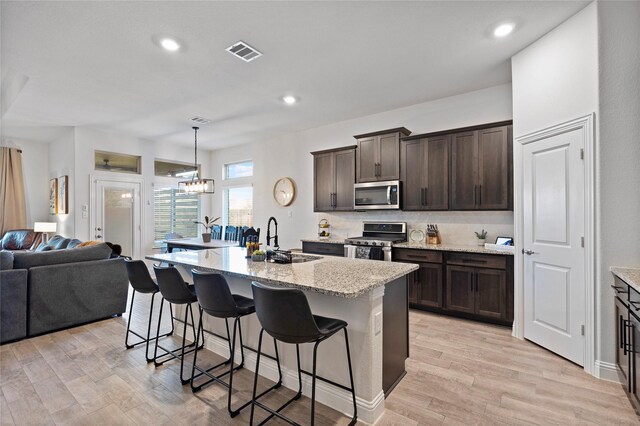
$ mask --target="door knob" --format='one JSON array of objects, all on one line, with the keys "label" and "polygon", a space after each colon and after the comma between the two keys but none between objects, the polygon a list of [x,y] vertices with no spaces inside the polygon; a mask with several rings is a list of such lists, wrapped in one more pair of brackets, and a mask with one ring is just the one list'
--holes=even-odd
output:
[{"label": "door knob", "polygon": [[97,231],[101,231],[102,230],[101,227],[96,227],[95,230]]},{"label": "door knob", "polygon": [[102,235],[97,234],[96,233],[95,238],[98,239],[102,238]]},{"label": "door knob", "polygon": [[535,254],[535,252],[531,250],[527,249],[522,249],[522,253],[525,254],[530,255]]}]

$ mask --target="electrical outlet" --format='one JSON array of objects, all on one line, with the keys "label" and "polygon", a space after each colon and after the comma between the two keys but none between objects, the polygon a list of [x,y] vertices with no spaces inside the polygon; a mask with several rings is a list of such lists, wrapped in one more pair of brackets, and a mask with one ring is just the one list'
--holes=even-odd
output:
[{"label": "electrical outlet", "polygon": [[83,204],[82,207],[82,211],[84,212],[88,212],[88,206],[87,204]]},{"label": "electrical outlet", "polygon": [[88,212],[86,211],[82,211],[82,218],[86,219],[87,217],[88,219]]},{"label": "electrical outlet", "polygon": [[374,334],[377,335],[381,333],[382,329],[382,312],[379,312],[374,315]]}]

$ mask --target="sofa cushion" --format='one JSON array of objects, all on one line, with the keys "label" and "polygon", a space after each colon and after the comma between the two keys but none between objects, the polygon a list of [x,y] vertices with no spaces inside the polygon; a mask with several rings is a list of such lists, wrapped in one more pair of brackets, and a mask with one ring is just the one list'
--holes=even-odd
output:
[{"label": "sofa cushion", "polygon": [[20,230],[15,230],[7,231],[4,236],[0,248],[10,250],[25,250],[31,248],[34,243],[35,239],[42,233],[37,233],[30,229],[22,229]]},{"label": "sofa cushion", "polygon": [[54,250],[62,249],[66,248],[71,239],[65,237],[60,235],[56,235],[50,239],[47,243]]},{"label": "sofa cushion", "polygon": [[35,252],[39,252],[52,250],[52,247],[50,246],[46,243],[42,242],[36,247]]},{"label": "sofa cushion", "polygon": [[13,252],[7,250],[4,250],[0,251],[0,270],[9,270],[13,269],[14,257]]},{"label": "sofa cushion", "polygon": [[69,249],[70,249],[74,248],[78,246],[83,242],[77,239],[71,239],[68,244],[66,248]]},{"label": "sofa cushion", "polygon": [[73,249],[74,250],[54,250],[42,252],[24,252],[14,253],[14,262],[13,264],[15,269],[28,269],[32,267],[69,263],[109,259],[112,251],[106,244],[102,243],[91,246]]}]

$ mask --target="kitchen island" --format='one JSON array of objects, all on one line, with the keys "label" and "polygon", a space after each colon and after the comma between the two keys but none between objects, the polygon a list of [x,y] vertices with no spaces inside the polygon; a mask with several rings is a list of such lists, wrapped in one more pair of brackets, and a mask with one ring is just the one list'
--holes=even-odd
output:
[{"label": "kitchen island", "polygon": [[[405,374],[404,363],[408,355],[408,310],[407,275],[417,269],[417,265],[333,257],[297,255],[301,263],[285,264],[254,262],[245,258],[245,250],[237,247],[211,250],[179,252],[167,254],[149,255],[147,259],[174,264],[181,272],[187,282],[192,282],[190,269],[218,272],[225,275],[233,293],[252,298],[251,281],[278,286],[297,288],[304,291],[314,314],[345,320],[348,324],[359,419],[372,425],[384,412],[384,398]],[[344,385],[349,384],[344,342],[339,338],[332,338],[318,347],[318,374],[326,379]],[[352,416],[351,393],[327,382],[317,381],[316,401]],[[224,321],[204,315],[204,330],[211,332],[205,336],[207,349],[226,357],[229,351],[227,342],[212,334],[225,335]],[[295,346],[280,344],[283,384],[290,389],[297,389],[297,374],[295,360]],[[245,345],[250,348],[256,348],[260,327],[255,314],[242,319],[242,331]],[[277,380],[277,366],[272,359],[261,357],[260,373],[271,380]],[[311,371],[312,345],[301,345],[302,370]],[[254,372],[256,355],[254,351],[245,351],[245,367]],[[263,343],[263,352],[274,356],[273,342],[268,339]],[[303,375],[304,394],[310,396],[311,379]],[[176,311],[176,317],[183,318],[185,312]]]}]

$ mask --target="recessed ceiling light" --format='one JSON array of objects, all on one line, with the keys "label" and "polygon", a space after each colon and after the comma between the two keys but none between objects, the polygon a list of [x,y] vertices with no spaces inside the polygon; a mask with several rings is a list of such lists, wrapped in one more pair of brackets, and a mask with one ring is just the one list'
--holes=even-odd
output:
[{"label": "recessed ceiling light", "polygon": [[511,23],[504,23],[499,25],[494,29],[493,33],[495,37],[504,37],[508,35],[514,30],[515,26],[515,24]]},{"label": "recessed ceiling light", "polygon": [[291,105],[297,102],[297,98],[291,95],[286,95],[288,96],[284,96],[282,99],[285,103]]},{"label": "recessed ceiling light", "polygon": [[175,40],[171,38],[165,37],[160,40],[160,43],[161,47],[168,51],[173,52],[174,52],[180,49],[180,44]]}]

